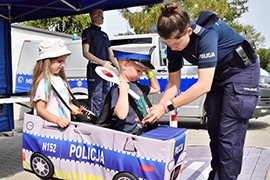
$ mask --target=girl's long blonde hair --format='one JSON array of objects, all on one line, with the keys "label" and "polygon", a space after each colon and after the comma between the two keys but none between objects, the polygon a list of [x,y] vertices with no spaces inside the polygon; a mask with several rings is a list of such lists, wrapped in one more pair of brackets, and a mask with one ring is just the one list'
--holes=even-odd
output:
[{"label": "girl's long blonde hair", "polygon": [[[33,100],[35,96],[36,92],[39,82],[43,79],[48,82],[48,86],[49,87],[45,86],[45,92],[48,92],[48,94],[45,94],[49,97],[51,89],[51,75],[50,68],[51,60],[54,60],[52,59],[54,58],[50,59],[39,60],[36,64],[33,71],[33,75],[31,88],[30,93],[30,107],[33,108],[35,104],[35,103]],[[64,66],[57,75],[60,76],[66,84],[68,87],[66,88],[69,88],[69,83],[68,85],[66,74],[65,76]],[[49,89],[46,89],[47,88]]]}]

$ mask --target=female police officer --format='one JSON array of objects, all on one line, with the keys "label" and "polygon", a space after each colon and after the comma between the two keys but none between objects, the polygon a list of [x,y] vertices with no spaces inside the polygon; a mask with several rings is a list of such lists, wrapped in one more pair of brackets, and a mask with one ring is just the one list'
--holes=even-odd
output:
[{"label": "female police officer", "polygon": [[[212,168],[208,179],[223,180],[236,180],[241,170],[244,142],[249,119],[251,118],[255,108],[259,92],[259,65],[255,51],[255,47],[252,41],[246,40],[229,26],[220,20],[216,14],[208,11],[203,11],[195,22],[191,22],[187,13],[180,8],[176,3],[164,3],[161,7],[162,12],[158,20],[157,27],[158,33],[167,45],[168,71],[169,71],[168,82],[164,93],[159,103],[152,107],[144,120],[145,123],[152,123],[156,121],[160,118],[167,112],[184,105],[207,93],[205,104],[205,108],[207,115],[208,132],[210,137],[210,145],[212,156],[211,164]],[[195,65],[198,65],[198,81],[194,84],[186,91],[175,97],[180,86],[181,69],[183,66],[183,58]]]}]

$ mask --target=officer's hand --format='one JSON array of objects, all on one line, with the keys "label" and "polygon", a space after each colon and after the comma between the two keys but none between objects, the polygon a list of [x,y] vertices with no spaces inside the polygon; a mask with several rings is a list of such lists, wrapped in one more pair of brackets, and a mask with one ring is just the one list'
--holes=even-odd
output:
[{"label": "officer's hand", "polygon": [[113,70],[113,67],[111,62],[107,61],[102,65],[102,66],[110,70]]},{"label": "officer's hand", "polygon": [[165,113],[166,113],[164,108],[162,104],[159,104],[155,105],[149,109],[148,114],[143,120],[143,123],[150,124],[154,123],[155,122],[161,118],[162,117],[163,117]]}]

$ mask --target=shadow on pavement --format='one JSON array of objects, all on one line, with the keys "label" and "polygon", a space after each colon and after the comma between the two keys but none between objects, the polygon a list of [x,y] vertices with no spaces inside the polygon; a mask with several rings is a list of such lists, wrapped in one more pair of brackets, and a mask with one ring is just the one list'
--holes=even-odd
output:
[{"label": "shadow on pavement", "polygon": [[248,130],[255,130],[264,129],[268,127],[269,127],[269,123],[261,121],[260,121],[257,119],[253,120],[250,120],[248,128]]}]

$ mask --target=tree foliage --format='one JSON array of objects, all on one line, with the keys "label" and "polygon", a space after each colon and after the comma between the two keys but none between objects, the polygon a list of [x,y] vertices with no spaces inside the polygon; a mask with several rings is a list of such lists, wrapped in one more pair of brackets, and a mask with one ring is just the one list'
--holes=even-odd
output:
[{"label": "tree foliage", "polygon": [[241,28],[239,31],[240,34],[247,38],[251,38],[255,40],[255,44],[257,48],[258,49],[264,47],[266,38],[265,37],[261,35],[261,33],[256,31],[256,30],[253,25],[248,25],[240,24]]},{"label": "tree foliage", "polygon": [[259,54],[260,64],[261,68],[262,68],[268,71],[269,73],[270,71],[270,67],[269,65],[270,61],[269,63],[270,59],[270,47],[269,49],[263,48],[261,48],[257,50],[258,56]]},{"label": "tree foliage", "polygon": [[201,10],[207,10],[212,11],[218,14],[219,14],[221,20],[228,23],[228,24],[233,26],[234,22],[234,20],[240,17],[243,13],[247,12],[248,8],[246,4],[248,0],[218,0],[220,1],[212,0],[207,1],[201,0],[188,0],[181,2],[181,4],[191,17],[192,18],[197,18]]},{"label": "tree foliage", "polygon": [[[256,32],[255,28],[250,25],[245,25],[238,22],[238,18],[240,18],[242,14],[248,12],[248,8],[247,4],[248,0],[218,0],[220,1],[212,0],[207,1],[203,0],[181,0],[183,1],[175,0],[168,0],[171,2],[176,2],[182,6],[189,14],[192,19],[198,17],[200,11],[205,10],[209,10],[214,12],[218,14],[222,20],[234,28],[238,32],[244,36],[248,38],[252,38],[255,40],[257,47],[262,47],[265,42],[265,37],[262,36],[261,33]],[[155,26],[160,13],[160,4],[149,6],[144,6],[138,11],[133,12],[129,9],[120,10],[120,14],[129,22],[130,26],[134,30],[135,34],[149,33],[151,31],[151,27]]]},{"label": "tree foliage", "polygon": [[88,14],[81,14],[83,15],[65,16],[63,17],[49,18],[37,20],[34,20],[22,22],[22,24],[48,30],[65,33],[68,34],[78,34],[80,37],[84,28],[86,28],[90,23],[90,19]]},{"label": "tree foliage", "polygon": [[157,20],[160,13],[160,8],[159,4],[155,4],[157,5],[149,6],[143,6],[141,11],[137,11],[133,12],[129,9],[128,8],[120,10],[120,14],[121,14],[123,18],[127,19],[131,28],[135,30],[133,31],[137,34],[141,34],[148,33],[151,31],[151,27],[156,25]]},{"label": "tree foliage", "polygon": [[[238,20],[242,14],[248,12],[248,8],[247,4],[248,0],[210,0],[167,0],[171,2],[176,2],[180,4],[189,14],[191,18],[197,18],[201,10],[209,10],[215,12],[219,15],[221,20],[232,26],[235,30],[244,36],[248,38],[252,38],[256,41],[256,46],[259,48],[263,47],[265,42],[265,37],[261,35],[261,33],[257,32],[253,26],[249,25],[245,25],[238,22]],[[52,18],[23,22],[22,24],[35,27],[69,34],[73,34],[75,33],[81,36],[82,30],[87,27],[90,23],[90,19],[87,13],[80,15]],[[147,33],[151,32],[152,27],[156,27],[157,20],[160,14],[160,4],[154,4],[156,5],[141,6],[140,10],[133,11],[128,8],[120,10],[120,14],[129,22],[130,27],[134,30],[135,34],[140,34]],[[129,30],[128,32],[124,32],[118,35],[128,34],[132,34]]]}]

